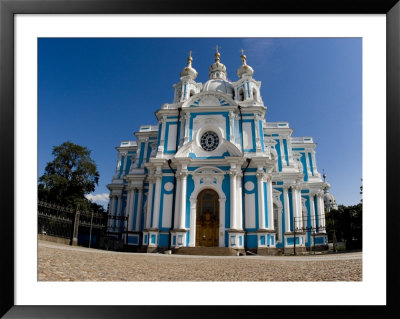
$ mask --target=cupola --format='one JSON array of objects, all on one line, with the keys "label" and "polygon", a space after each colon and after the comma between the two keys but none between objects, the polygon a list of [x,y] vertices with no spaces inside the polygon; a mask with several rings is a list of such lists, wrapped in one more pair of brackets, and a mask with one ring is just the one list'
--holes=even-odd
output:
[{"label": "cupola", "polygon": [[189,53],[189,56],[187,60],[187,66],[182,70],[180,74],[181,78],[184,77],[188,77],[193,80],[197,77],[198,73],[192,66],[192,63],[193,59],[191,56],[191,50]]},{"label": "cupola", "polygon": [[238,68],[237,72],[238,77],[242,79],[242,78],[251,77],[254,73],[254,72],[253,68],[246,63],[246,54],[245,56],[244,51],[242,48],[242,53],[241,58],[242,62],[242,66]]}]

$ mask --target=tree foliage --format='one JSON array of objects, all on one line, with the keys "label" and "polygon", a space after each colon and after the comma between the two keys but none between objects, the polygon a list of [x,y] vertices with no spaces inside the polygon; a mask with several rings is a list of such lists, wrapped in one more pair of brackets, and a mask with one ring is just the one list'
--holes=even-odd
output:
[{"label": "tree foliage", "polygon": [[44,174],[39,178],[38,191],[39,200],[53,202],[61,205],[74,207],[79,206],[85,209],[100,209],[97,204],[92,203],[85,198],[85,195],[94,191],[99,179],[99,174],[95,163],[90,156],[91,151],[84,147],[68,141],[60,145],[54,147],[52,153],[54,156],[54,160],[47,163]]},{"label": "tree foliage", "polygon": [[346,248],[349,249],[362,248],[362,203],[358,204],[353,206],[349,206],[339,205],[337,210],[332,210],[326,213],[326,223],[329,240],[333,239],[333,235],[335,231],[337,242],[346,242]]}]

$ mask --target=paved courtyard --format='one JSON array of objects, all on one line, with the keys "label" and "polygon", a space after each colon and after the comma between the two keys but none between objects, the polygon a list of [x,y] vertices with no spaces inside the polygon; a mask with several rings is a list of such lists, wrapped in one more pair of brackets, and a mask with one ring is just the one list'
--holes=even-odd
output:
[{"label": "paved courtyard", "polygon": [[38,281],[45,281],[362,281],[362,252],[350,253],[298,256],[241,256],[237,257],[191,256],[155,254],[143,254],[107,251],[70,246],[43,241],[38,241]]}]

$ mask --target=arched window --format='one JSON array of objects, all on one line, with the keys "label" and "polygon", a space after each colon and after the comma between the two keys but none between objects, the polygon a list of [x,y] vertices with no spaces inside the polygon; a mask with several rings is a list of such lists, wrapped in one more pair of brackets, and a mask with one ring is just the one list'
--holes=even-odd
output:
[{"label": "arched window", "polygon": [[191,98],[194,94],[195,96],[195,92],[192,88],[192,90],[190,90],[190,96]]},{"label": "arched window", "polygon": [[238,100],[240,101],[244,101],[244,92],[243,88],[240,88],[238,92]]}]

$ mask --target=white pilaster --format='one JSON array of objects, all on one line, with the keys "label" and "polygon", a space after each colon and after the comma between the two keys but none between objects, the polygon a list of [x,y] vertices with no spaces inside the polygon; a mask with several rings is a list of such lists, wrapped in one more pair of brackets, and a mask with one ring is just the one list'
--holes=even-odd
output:
[{"label": "white pilaster", "polygon": [[234,121],[235,115],[232,110],[231,112],[230,110],[229,114],[229,118],[230,122],[229,127],[230,137],[229,141],[233,143],[234,141]]},{"label": "white pilaster", "polygon": [[184,144],[186,144],[189,140],[189,128],[190,118],[190,114],[189,112],[185,114],[185,123],[184,140]]},{"label": "white pilaster", "polygon": [[128,231],[132,231],[133,218],[132,209],[133,205],[134,189],[132,188],[128,190],[127,202],[126,207],[126,214],[128,218],[127,222],[128,224]]},{"label": "white pilaster", "polygon": [[317,203],[318,211],[319,217],[318,215],[319,221],[319,225],[320,227],[319,232],[325,232],[324,227],[325,227],[324,212],[323,197],[323,193],[321,192],[320,191],[317,195]]},{"label": "white pilaster", "polygon": [[151,217],[152,207],[153,189],[153,178],[149,178],[149,187],[147,199],[147,206],[146,219],[145,228],[148,229],[151,227]]},{"label": "white pilaster", "polygon": [[219,223],[220,221],[219,228],[219,247],[224,247],[225,245],[225,235],[224,237],[225,231],[225,206],[226,198],[219,198]]},{"label": "white pilaster", "polygon": [[292,185],[291,187],[292,191],[292,211],[293,217],[292,215],[293,221],[293,227],[292,231],[294,231],[296,227],[297,223],[297,197],[296,186]]},{"label": "white pilaster", "polygon": [[284,198],[284,205],[285,223],[285,232],[290,232],[290,206],[289,199],[288,190],[290,186],[289,185],[285,185],[283,186]]},{"label": "white pilaster", "polygon": [[186,202],[187,182],[187,178],[188,172],[186,171],[182,171],[180,172],[181,178],[181,184],[180,207],[178,221],[178,229],[185,229],[186,206]]},{"label": "white pilaster", "polygon": [[124,176],[126,172],[126,170],[128,159],[128,154],[126,153],[121,154],[123,155],[125,159],[124,160],[123,168],[122,170],[122,174],[120,175]]},{"label": "white pilaster", "polygon": [[196,237],[196,212],[197,200],[192,198],[190,200],[190,231],[189,246],[191,247],[195,247]]},{"label": "white pilaster", "polygon": [[143,198],[143,187],[138,187],[138,201],[136,207],[136,223],[135,230],[140,232],[141,218],[143,210],[142,206]]},{"label": "white pilaster", "polygon": [[265,174],[262,169],[259,168],[257,172],[258,200],[259,220],[259,229],[266,229],[265,216],[265,203],[263,193],[263,188],[264,184],[263,180]]},{"label": "white pilaster", "polygon": [[269,220],[268,225],[270,230],[274,230],[274,218],[273,199],[273,194],[272,181],[272,177],[270,176],[268,176],[267,181],[267,196],[268,214]]},{"label": "white pilaster", "polygon": [[237,196],[236,201],[236,208],[237,206],[236,213],[236,223],[237,229],[242,230],[243,230],[243,226],[242,201],[242,184],[241,180],[242,176],[242,173],[238,173],[236,179],[236,192]]},{"label": "white pilaster", "polygon": [[181,183],[181,177],[177,172],[176,181],[176,191],[175,206],[174,219],[174,223],[173,227],[178,230],[180,210],[180,205]]},{"label": "white pilaster", "polygon": [[155,193],[154,198],[155,198],[154,202],[153,217],[153,221],[152,228],[154,229],[158,229],[159,221],[160,204],[161,194],[161,179],[162,181],[161,167],[157,167],[157,171],[155,177],[156,178]]},{"label": "white pilaster", "polygon": [[161,131],[159,145],[158,149],[158,153],[162,154],[164,150],[165,136],[166,125],[167,117],[165,116],[163,116],[161,120]]},{"label": "white pilaster", "polygon": [[122,157],[121,153],[118,153],[118,161],[115,174],[114,178],[118,178],[121,164],[121,157]]},{"label": "white pilaster", "polygon": [[315,209],[314,198],[315,194],[313,193],[311,193],[310,196],[310,208],[311,226],[314,230],[316,226],[316,213]]},{"label": "white pilaster", "polygon": [[236,203],[237,205],[236,198],[236,190],[237,192],[236,185],[236,173],[235,168],[231,168],[230,173],[230,200],[231,198],[230,205],[231,203],[230,212],[230,229],[237,229],[236,218]]}]

